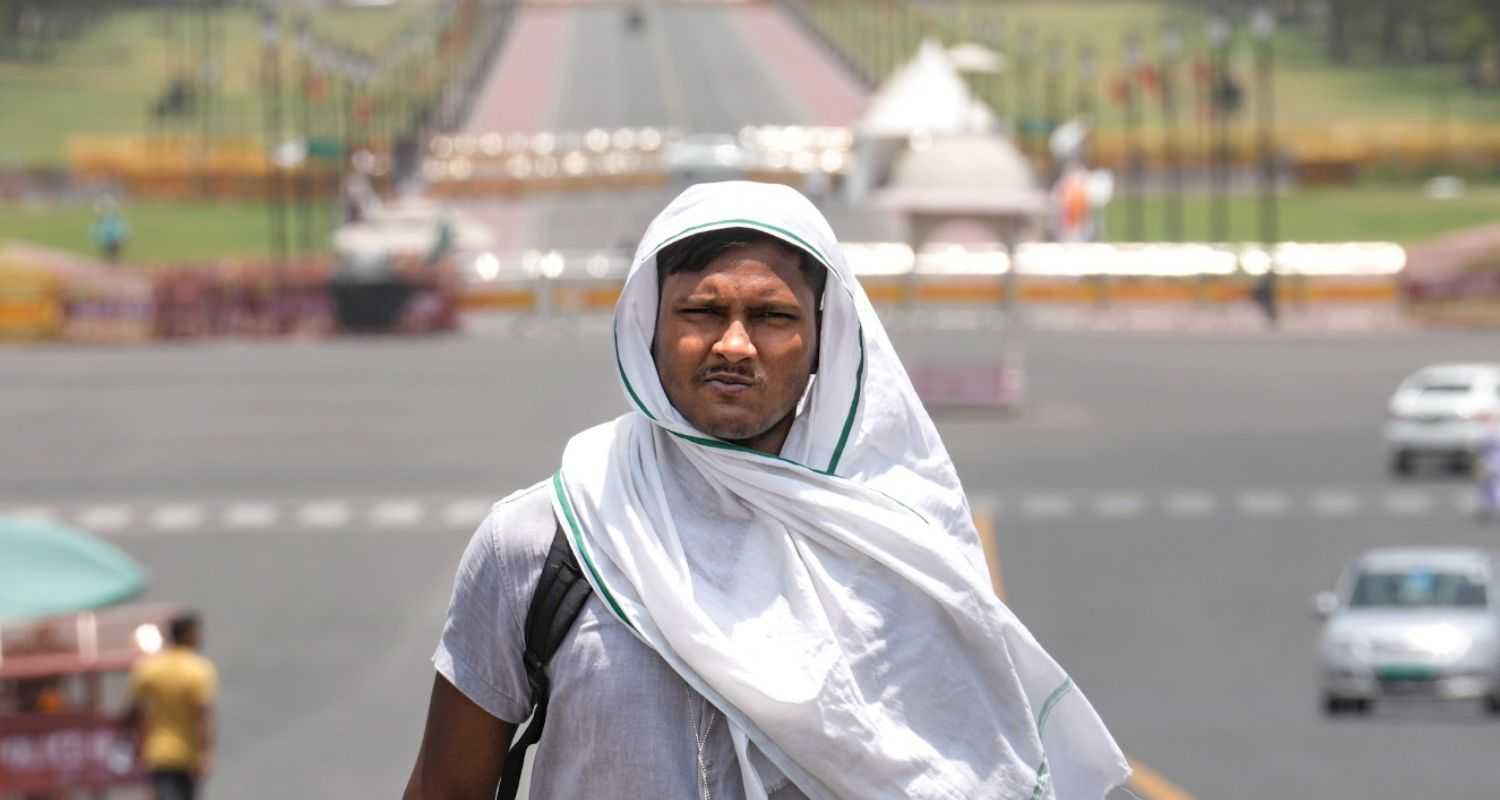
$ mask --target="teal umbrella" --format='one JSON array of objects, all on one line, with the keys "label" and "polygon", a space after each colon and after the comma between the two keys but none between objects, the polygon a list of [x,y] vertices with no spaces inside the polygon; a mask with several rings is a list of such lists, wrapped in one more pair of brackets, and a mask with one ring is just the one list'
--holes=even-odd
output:
[{"label": "teal umbrella", "polygon": [[103,607],[126,600],[142,592],[145,586],[145,573],[135,561],[114,546],[86,533],[46,520],[0,517],[0,620],[75,612]]}]

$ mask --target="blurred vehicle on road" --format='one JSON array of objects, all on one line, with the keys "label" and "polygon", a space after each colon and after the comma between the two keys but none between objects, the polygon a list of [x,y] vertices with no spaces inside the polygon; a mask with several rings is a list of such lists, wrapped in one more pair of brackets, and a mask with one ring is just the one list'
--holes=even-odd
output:
[{"label": "blurred vehicle on road", "polygon": [[645,19],[643,10],[639,4],[631,4],[625,9],[624,22],[626,30],[633,33],[640,30],[645,25]]},{"label": "blurred vehicle on road", "polygon": [[383,331],[420,332],[447,331],[457,328],[458,263],[467,263],[490,246],[489,231],[450,208],[410,196],[371,210],[362,222],[344,224],[333,233],[336,265],[330,284],[338,325],[341,330],[362,332]]},{"label": "blurred vehicle on road", "polygon": [[116,710],[123,707],[126,680],[136,661],[163,648],[167,623],[185,612],[181,606],[127,602],[145,590],[145,575],[140,566],[115,547],[84,532],[43,520],[0,517],[0,797],[73,797],[84,791],[102,794],[112,788],[142,787],[147,779],[137,753],[135,728]]},{"label": "blurred vehicle on road", "polygon": [[733,135],[723,134],[699,133],[689,134],[671,141],[665,146],[662,158],[662,166],[670,176],[680,181],[691,182],[740,179],[751,165],[750,155]]},{"label": "blurred vehicle on road", "polygon": [[1366,552],[1345,571],[1336,592],[1323,592],[1313,598],[1317,614],[1326,621],[1319,646],[1323,709],[1329,715],[1368,713],[1376,700],[1399,698],[1408,699],[1480,701],[1490,715],[1500,716],[1500,604],[1495,597],[1496,575],[1500,568],[1500,552],[1473,548],[1383,548]]},{"label": "blurred vehicle on road", "polygon": [[1500,364],[1439,364],[1423,368],[1402,381],[1389,401],[1387,422],[1385,430],[1391,470],[1396,476],[1405,477],[1414,474],[1421,458],[1438,458],[1454,471],[1467,471],[1473,467],[1476,454],[1491,427],[1500,424]]}]

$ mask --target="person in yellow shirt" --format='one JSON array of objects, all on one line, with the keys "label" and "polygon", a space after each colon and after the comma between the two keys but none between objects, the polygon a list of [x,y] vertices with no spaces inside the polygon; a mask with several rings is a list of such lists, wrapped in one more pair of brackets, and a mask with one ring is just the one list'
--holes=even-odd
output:
[{"label": "person in yellow shirt", "polygon": [[170,645],[160,652],[141,659],[132,670],[130,682],[131,707],[127,716],[136,729],[140,757],[147,771],[156,800],[193,800],[199,784],[211,766],[214,732],[213,705],[217,689],[217,673],[212,663],[198,652],[201,642],[200,624],[196,615],[188,614],[173,619],[169,626]]}]

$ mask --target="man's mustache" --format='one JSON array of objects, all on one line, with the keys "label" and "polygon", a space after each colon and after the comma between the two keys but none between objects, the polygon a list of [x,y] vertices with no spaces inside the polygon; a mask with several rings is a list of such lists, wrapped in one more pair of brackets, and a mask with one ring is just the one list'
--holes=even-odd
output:
[{"label": "man's mustache", "polygon": [[696,377],[699,382],[722,379],[731,382],[754,384],[760,382],[760,377],[754,368],[740,367],[726,363],[708,366],[699,370]]}]

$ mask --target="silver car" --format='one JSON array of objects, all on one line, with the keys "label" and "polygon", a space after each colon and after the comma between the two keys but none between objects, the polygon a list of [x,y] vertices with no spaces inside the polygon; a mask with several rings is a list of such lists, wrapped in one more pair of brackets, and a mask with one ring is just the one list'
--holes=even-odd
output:
[{"label": "silver car", "polygon": [[754,165],[750,153],[735,136],[727,134],[700,134],[687,135],[670,141],[663,147],[662,166],[671,178],[688,183],[709,180],[730,180],[743,178],[747,169]]},{"label": "silver car", "polygon": [[1485,439],[1500,422],[1500,365],[1473,363],[1468,364],[1450,363],[1429,366],[1411,375],[1400,384],[1389,401],[1385,433],[1392,472],[1399,477],[1409,476],[1415,471],[1419,458],[1435,456],[1455,471],[1465,471],[1473,465],[1475,455]]},{"label": "silver car", "polygon": [[1442,700],[1479,700],[1490,715],[1500,715],[1500,603],[1495,596],[1500,551],[1465,548],[1386,548],[1367,552],[1344,572],[1337,592],[1322,592],[1313,599],[1318,615],[1326,620],[1320,643],[1323,707],[1327,714],[1367,713],[1376,699],[1411,698]]}]

